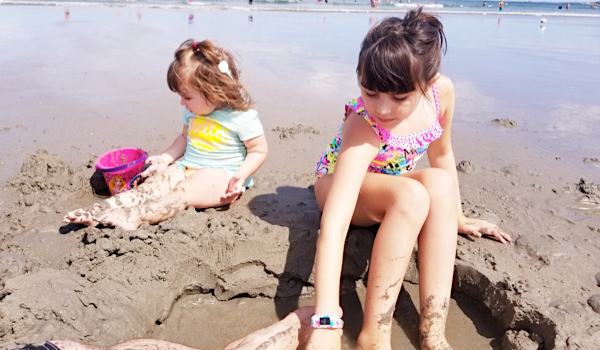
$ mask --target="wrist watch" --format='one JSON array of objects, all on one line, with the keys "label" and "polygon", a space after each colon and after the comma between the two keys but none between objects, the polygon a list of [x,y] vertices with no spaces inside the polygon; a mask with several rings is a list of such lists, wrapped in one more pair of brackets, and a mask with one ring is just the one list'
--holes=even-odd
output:
[{"label": "wrist watch", "polygon": [[339,329],[343,328],[343,322],[340,317],[333,315],[313,315],[311,318],[311,324],[313,328],[320,328]]}]

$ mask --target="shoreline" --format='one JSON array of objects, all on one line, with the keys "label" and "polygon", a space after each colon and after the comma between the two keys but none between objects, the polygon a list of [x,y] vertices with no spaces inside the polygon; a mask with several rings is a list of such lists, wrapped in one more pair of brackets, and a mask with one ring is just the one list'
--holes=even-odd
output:
[{"label": "shoreline", "polygon": [[[17,0],[0,0],[0,6],[39,6],[62,7],[102,7],[111,8],[134,9],[191,10],[189,11],[223,11],[221,10],[256,12],[282,12],[315,13],[336,14],[334,13],[349,14],[367,13],[372,14],[402,14],[407,12],[409,8],[366,8],[359,9],[345,8],[315,8],[269,7],[258,4],[252,5],[234,4],[228,5],[207,3],[171,5],[169,4],[149,4],[135,3],[130,1],[122,3],[90,2],[29,1]],[[485,15],[514,16],[537,17],[544,16],[549,17],[594,18],[600,18],[600,12],[596,13],[575,13],[571,12],[560,13],[549,11],[493,11],[495,10],[485,11],[452,10],[457,7],[449,6],[447,10],[434,8],[424,10],[442,15]]]}]

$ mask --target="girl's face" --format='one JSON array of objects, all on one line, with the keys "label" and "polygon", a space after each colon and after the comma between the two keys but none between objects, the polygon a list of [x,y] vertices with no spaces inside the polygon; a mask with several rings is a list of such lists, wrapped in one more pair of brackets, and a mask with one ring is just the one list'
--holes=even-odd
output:
[{"label": "girl's face", "polygon": [[369,113],[376,121],[380,125],[387,129],[392,128],[410,116],[418,106],[423,96],[420,90],[416,90],[408,93],[400,94],[395,94],[383,93],[369,90],[360,85],[361,96],[366,108]]},{"label": "girl's face", "polygon": [[207,115],[211,113],[216,109],[216,105],[205,97],[203,93],[197,90],[190,87],[187,84],[182,87],[182,91],[177,93],[181,96],[180,104],[193,113],[199,115]]}]

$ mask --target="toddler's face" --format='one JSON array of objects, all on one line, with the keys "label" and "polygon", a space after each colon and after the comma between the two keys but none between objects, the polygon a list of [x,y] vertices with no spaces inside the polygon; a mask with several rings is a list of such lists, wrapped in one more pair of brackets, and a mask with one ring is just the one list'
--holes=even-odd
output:
[{"label": "toddler's face", "polygon": [[388,129],[397,125],[411,115],[417,107],[423,95],[420,91],[416,90],[408,93],[400,94],[395,94],[383,93],[369,90],[360,85],[361,96],[366,108],[369,113],[376,121],[380,125]]},{"label": "toddler's face", "polygon": [[211,113],[216,109],[216,105],[210,101],[205,97],[203,93],[188,86],[184,85],[181,92],[177,92],[181,97],[180,104],[185,107],[190,111],[195,114],[200,115],[207,115]]}]

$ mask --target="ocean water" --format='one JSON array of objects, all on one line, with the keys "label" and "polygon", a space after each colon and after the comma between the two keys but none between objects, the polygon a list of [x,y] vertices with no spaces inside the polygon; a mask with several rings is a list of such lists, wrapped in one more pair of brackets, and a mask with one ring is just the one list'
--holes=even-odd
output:
[{"label": "ocean water", "polygon": [[[134,2],[37,2],[43,5],[25,6],[13,0],[12,5],[0,6],[0,74],[4,82],[0,87],[0,182],[16,175],[25,154],[42,147],[78,160],[87,150],[99,154],[115,146],[130,146],[123,141],[135,139],[135,146],[158,152],[167,145],[131,135],[156,134],[168,141],[180,130],[179,118],[158,118],[180,114],[178,99],[166,87],[164,75],[175,48],[186,39],[213,38],[233,49],[240,58],[244,77],[261,113],[261,122],[270,127],[298,124],[312,125],[321,130],[338,130],[341,106],[359,94],[355,70],[361,40],[372,25],[391,15],[403,16],[402,12],[370,11],[369,5],[352,5],[363,10],[347,13],[343,10],[324,12],[305,10],[311,6],[326,9],[339,5],[313,3],[309,5],[230,2],[228,6],[216,7],[216,3],[152,2],[145,0]],[[454,137],[457,149],[470,150],[478,139],[516,145],[543,154],[543,160],[564,168],[577,169],[577,180],[586,173],[600,174],[600,163],[585,163],[584,159],[600,159],[600,103],[597,95],[600,90],[600,20],[598,16],[580,15],[547,15],[547,23],[540,23],[540,16],[493,12],[484,15],[473,10],[465,13],[453,12],[440,13],[448,42],[448,51],[442,62],[442,73],[455,82],[456,102],[453,130],[469,137]],[[312,145],[301,145],[306,151],[306,169],[314,167],[314,158],[323,148],[311,152]],[[519,125],[511,130],[500,127],[491,121],[505,118],[516,120]],[[500,165],[513,155],[503,150],[500,143],[497,154]],[[64,130],[86,130],[94,124],[90,133],[74,132],[63,138]],[[113,127],[111,123],[121,119],[127,120],[126,126]],[[464,151],[460,159],[478,159]]]},{"label": "ocean water", "polygon": [[[483,6],[483,1],[461,0],[413,0],[411,4],[403,3],[397,3],[402,0],[381,0],[380,6],[376,8],[371,8],[369,0],[253,0],[251,4],[248,0],[0,0],[0,5],[24,5],[71,6],[98,6],[144,8],[192,9],[196,8],[229,10],[245,10],[315,12],[340,12],[344,13],[355,12],[403,12],[412,7],[422,6],[428,10],[440,13],[499,14],[498,1],[487,1]],[[501,14],[540,16],[583,16],[600,17],[600,9],[592,7],[599,5],[600,1],[592,2],[570,2],[571,7],[568,11],[566,7],[567,1],[556,2],[507,1]]]}]

